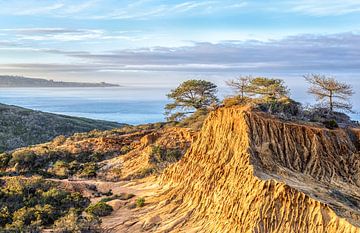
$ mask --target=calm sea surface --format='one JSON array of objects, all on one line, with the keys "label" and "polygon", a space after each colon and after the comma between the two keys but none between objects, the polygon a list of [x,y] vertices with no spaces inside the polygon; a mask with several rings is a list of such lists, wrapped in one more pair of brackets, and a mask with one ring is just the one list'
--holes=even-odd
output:
[{"label": "calm sea surface", "polygon": [[[139,124],[163,121],[165,120],[164,114],[164,105],[168,102],[166,95],[171,88],[133,87],[110,87],[108,88],[0,88],[0,103],[15,105],[37,110],[54,113],[105,120],[131,124]],[[306,89],[300,89],[294,86],[293,90],[298,90],[291,95],[294,99],[303,103],[311,103],[313,100],[312,96],[306,94]],[[357,112],[360,110],[359,93],[357,93],[352,100],[354,107]],[[227,88],[220,88],[219,95],[220,99],[227,95],[231,94],[231,90]],[[359,114],[351,114],[353,119],[360,120]]]},{"label": "calm sea surface", "polygon": [[142,88],[138,87],[134,88],[124,87],[112,87],[108,88],[0,88],[0,103],[15,105],[37,110],[54,113],[113,121],[131,124],[137,124],[164,121],[163,109],[167,101],[166,94],[171,88]]}]

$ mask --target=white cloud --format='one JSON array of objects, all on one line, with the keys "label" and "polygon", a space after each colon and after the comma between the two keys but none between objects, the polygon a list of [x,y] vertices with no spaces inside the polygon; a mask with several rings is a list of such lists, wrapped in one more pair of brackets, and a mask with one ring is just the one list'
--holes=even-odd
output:
[{"label": "white cloud", "polygon": [[360,0],[326,0],[328,1],[320,0],[300,0],[296,1],[292,1],[285,4],[289,7],[280,10],[288,9],[290,11],[315,16],[331,16],[344,15],[346,14],[360,12]]},{"label": "white cloud", "polygon": [[50,5],[37,7],[31,8],[26,8],[20,9],[12,13],[16,15],[31,15],[44,14],[49,13],[55,10],[57,10],[64,7],[64,4],[60,3],[55,3],[57,4],[52,4]]},{"label": "white cloud", "polygon": [[78,29],[56,28],[15,28],[13,29],[0,29],[0,36],[6,38],[12,38],[18,41],[47,41],[54,42],[89,41],[94,40],[98,41],[105,40],[119,40],[138,41],[146,39],[147,37],[141,36],[141,32],[137,31],[116,31],[110,33],[106,31],[97,29]]},{"label": "white cloud", "polygon": [[167,2],[156,0],[145,0],[131,1],[127,0],[123,1],[105,0],[93,0],[89,1],[81,0],[77,1],[63,0],[62,1],[58,0],[40,1],[30,0],[26,2],[17,0],[6,2],[0,2],[0,15],[45,15],[49,17],[65,17],[85,19],[146,19],[161,16],[172,16],[178,14],[183,14],[189,12],[193,14],[204,14],[213,12],[238,8],[245,6],[247,4],[241,0],[241,2],[230,0],[201,0],[197,1]]},{"label": "white cloud", "polygon": [[93,53],[82,51],[42,50],[44,52],[63,55],[82,62],[79,64],[44,64],[44,67],[40,64],[13,64],[14,68],[25,69],[37,69],[62,71],[66,72],[87,69],[94,71],[114,70],[121,71],[127,70],[140,71],[213,72],[236,72],[241,73],[264,72],[293,73],[324,72],[351,72],[355,74],[360,74],[360,46],[360,34],[347,33],[327,35],[303,35],[293,36],[278,40],[268,41],[235,41],[219,43],[197,43],[192,46],[176,47],[158,47],[138,49],[116,50],[99,53]]},{"label": "white cloud", "polygon": [[101,0],[91,0],[87,1],[83,0],[76,1],[62,0],[52,0],[42,1],[30,0],[27,1],[15,0],[10,1],[0,1],[0,15],[13,15],[38,16],[42,15],[53,16],[64,16],[62,17],[76,15],[75,13],[85,12],[87,10],[95,6]]}]

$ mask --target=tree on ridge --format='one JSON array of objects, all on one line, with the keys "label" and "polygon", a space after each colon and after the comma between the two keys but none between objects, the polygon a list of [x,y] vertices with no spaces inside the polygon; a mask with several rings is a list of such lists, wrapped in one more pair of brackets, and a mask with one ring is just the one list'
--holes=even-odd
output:
[{"label": "tree on ridge", "polygon": [[173,100],[173,102],[166,105],[165,108],[166,112],[165,113],[168,117],[168,121],[180,120],[188,115],[200,110],[205,110],[213,104],[218,102],[216,95],[217,91],[217,87],[214,83],[204,80],[187,80],[171,91],[167,96],[168,98]]},{"label": "tree on ridge", "polygon": [[354,93],[351,85],[341,82],[337,80],[333,77],[329,77],[324,75],[316,74],[309,75],[305,75],[304,77],[311,85],[308,90],[308,93],[313,94],[318,102],[320,106],[324,106],[326,108],[332,113],[335,109],[339,110],[350,111],[352,110],[352,106],[349,101],[351,97]]}]

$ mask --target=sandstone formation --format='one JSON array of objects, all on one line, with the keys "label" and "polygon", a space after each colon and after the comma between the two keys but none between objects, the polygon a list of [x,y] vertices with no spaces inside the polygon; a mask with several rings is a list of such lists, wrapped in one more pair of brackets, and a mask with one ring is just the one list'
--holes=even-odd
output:
[{"label": "sandstone formation", "polygon": [[121,156],[118,156],[103,162],[103,167],[99,173],[101,178],[108,180],[130,180],[136,178],[142,178],[153,173],[161,171],[170,164],[177,162],[178,158],[164,158],[159,161],[154,161],[153,154],[154,147],[164,151],[176,151],[182,156],[189,147],[195,136],[195,133],[190,130],[185,128],[170,127],[159,130],[154,130],[142,135],[142,137],[130,144],[131,150],[127,153]]},{"label": "sandstone formation", "polygon": [[266,114],[255,112],[247,108],[233,107],[218,109],[210,114],[196,140],[182,159],[165,170],[160,182],[163,187],[161,194],[147,198],[147,204],[142,210],[134,210],[130,216],[109,232],[236,232],[277,233],[310,232],[323,233],[336,232],[353,233],[360,232],[360,186],[359,129],[342,129],[330,130],[314,124],[287,122],[276,119]]}]

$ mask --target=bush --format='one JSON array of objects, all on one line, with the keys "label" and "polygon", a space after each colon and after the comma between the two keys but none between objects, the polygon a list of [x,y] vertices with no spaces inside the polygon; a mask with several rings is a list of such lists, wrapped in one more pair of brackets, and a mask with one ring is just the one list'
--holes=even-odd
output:
[{"label": "bush", "polygon": [[78,215],[76,210],[74,209],[70,209],[68,214],[57,220],[54,224],[54,232],[59,233],[83,232],[92,232],[96,233],[101,232],[99,227],[100,223],[100,221],[97,217],[92,215],[84,216],[80,216]]},{"label": "bush", "polygon": [[66,178],[69,174],[69,164],[61,160],[57,160],[59,161],[56,161],[52,168],[49,171],[49,172],[54,174],[59,177],[64,178]]},{"label": "bush", "polygon": [[4,226],[9,223],[11,223],[12,217],[9,211],[8,207],[5,206],[0,209],[0,226]]},{"label": "bush", "polygon": [[135,200],[137,201],[135,202],[137,207],[143,207],[145,204],[145,198],[142,197]]},{"label": "bush", "polygon": [[181,158],[182,154],[180,150],[178,149],[166,149],[162,148],[159,146],[153,146],[151,151],[150,158],[151,162],[154,163],[158,163],[166,161],[172,162],[176,162],[177,161]]},{"label": "bush", "polygon": [[147,168],[143,168],[139,170],[135,176],[135,178],[143,178],[154,173],[157,170],[153,167],[149,167]]},{"label": "bush", "polygon": [[96,173],[98,168],[97,164],[92,162],[93,163],[86,163],[84,164],[82,169],[79,175],[79,177],[88,178],[92,178],[96,177],[97,174]]},{"label": "bush", "polygon": [[4,153],[0,154],[0,169],[4,169],[8,167],[10,161],[12,156],[10,155],[12,154],[7,153]]},{"label": "bush", "polygon": [[66,142],[66,137],[64,135],[60,135],[60,136],[55,137],[52,142],[55,146],[59,146],[63,144],[64,144],[65,140]]},{"label": "bush", "polygon": [[327,120],[329,121],[324,121],[323,123],[326,128],[331,129],[335,129],[339,127],[336,121],[334,120]]},{"label": "bush", "polygon": [[18,150],[20,151],[16,151],[12,154],[12,158],[9,163],[9,164],[13,166],[16,166],[16,170],[21,171],[26,171],[32,169],[32,170],[36,168],[37,162],[37,158],[36,154],[32,151],[28,150]]},{"label": "bush", "polygon": [[102,202],[108,202],[114,200],[128,200],[135,196],[134,194],[122,193],[119,195],[115,195],[111,197],[102,198],[101,201]]},{"label": "bush", "polygon": [[223,100],[222,103],[225,107],[229,107],[237,105],[243,105],[249,102],[250,100],[249,98],[245,97],[242,98],[241,96],[230,96],[232,97],[228,97]]},{"label": "bush", "polygon": [[22,208],[18,210],[13,213],[13,221],[12,225],[13,225],[17,228],[23,228],[24,226],[28,226],[32,224],[36,219],[35,213],[33,208],[22,207],[24,208]]},{"label": "bush", "polygon": [[71,193],[60,189],[56,183],[37,178],[24,179],[17,177],[12,178],[8,178],[3,182],[0,181],[0,229],[7,229],[3,232],[39,232],[38,229],[51,226],[55,221],[67,214],[68,214],[70,209],[75,209],[79,215],[90,203],[89,199],[83,197],[80,193],[76,192]]},{"label": "bush", "polygon": [[269,101],[261,101],[257,103],[257,108],[262,111],[264,112],[268,112],[273,114],[280,115],[284,117],[287,117],[296,116],[300,114],[302,110],[301,108],[301,104],[289,98],[285,97],[282,98],[277,100]]},{"label": "bush", "polygon": [[100,217],[101,217],[105,216],[110,215],[113,210],[113,208],[109,205],[104,202],[101,201],[95,204],[91,204],[86,210],[86,212],[95,216]]}]

